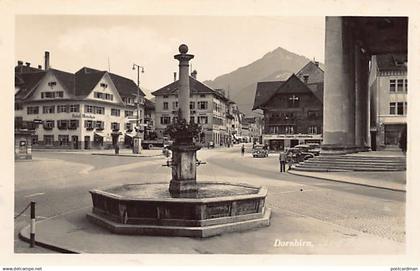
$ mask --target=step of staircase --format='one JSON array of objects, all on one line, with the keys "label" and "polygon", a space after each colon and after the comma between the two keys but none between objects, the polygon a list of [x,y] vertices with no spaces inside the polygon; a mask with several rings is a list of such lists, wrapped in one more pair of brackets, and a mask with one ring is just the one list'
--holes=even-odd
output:
[{"label": "step of staircase", "polygon": [[332,156],[334,155],[322,156],[322,155],[307,160],[307,161],[295,165],[294,169],[298,171],[330,172],[333,171],[402,171],[406,170],[406,161],[405,157],[395,156],[388,156],[384,157],[378,156],[340,155]]}]

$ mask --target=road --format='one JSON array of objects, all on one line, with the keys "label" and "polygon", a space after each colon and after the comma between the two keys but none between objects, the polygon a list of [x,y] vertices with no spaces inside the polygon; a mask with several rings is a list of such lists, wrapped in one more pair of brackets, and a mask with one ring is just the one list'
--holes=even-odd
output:
[{"label": "road", "polygon": [[[198,167],[198,181],[225,181],[268,186],[267,206],[324,223],[329,223],[388,240],[392,240],[401,243],[405,241],[404,215],[405,211],[405,193],[361,186],[301,177],[279,172],[277,156],[271,154],[269,158],[254,158],[248,153],[241,157],[239,147],[227,149],[199,150],[198,159],[208,163]],[[34,152],[32,162],[16,162],[15,167],[15,214],[19,213],[32,199],[37,202],[37,219],[40,220],[91,205],[89,189],[122,183],[170,181],[170,169],[161,165],[167,160],[163,157],[135,158],[131,157],[97,156],[84,153],[44,152]],[[17,232],[29,222],[28,213],[15,220],[15,253],[50,253],[50,251],[42,248],[30,249],[27,244],[17,238]]]}]

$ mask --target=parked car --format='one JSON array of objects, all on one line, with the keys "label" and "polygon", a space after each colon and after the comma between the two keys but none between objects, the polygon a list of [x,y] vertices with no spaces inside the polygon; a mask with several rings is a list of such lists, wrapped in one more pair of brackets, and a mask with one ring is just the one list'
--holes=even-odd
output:
[{"label": "parked car", "polygon": [[320,145],[321,144],[315,143],[310,143],[308,144],[310,148],[310,152],[313,153],[317,156],[319,155],[321,150]]},{"label": "parked car", "polygon": [[[317,156],[320,154],[320,149],[316,149],[313,145],[311,147],[311,144],[301,144],[294,146],[294,147],[299,149],[303,151],[302,152],[314,154],[312,155]],[[320,146],[317,143],[318,147]]]},{"label": "parked car", "polygon": [[302,162],[310,158],[316,157],[315,156],[315,155],[311,153],[303,151],[301,148],[292,147],[294,148],[291,148],[287,149],[286,153],[287,157],[290,157],[290,153],[293,160],[293,162],[297,163],[298,162]]},{"label": "parked car", "polygon": [[252,150],[252,154],[254,158],[259,157],[268,157],[268,150],[266,146],[262,145],[255,145]]}]

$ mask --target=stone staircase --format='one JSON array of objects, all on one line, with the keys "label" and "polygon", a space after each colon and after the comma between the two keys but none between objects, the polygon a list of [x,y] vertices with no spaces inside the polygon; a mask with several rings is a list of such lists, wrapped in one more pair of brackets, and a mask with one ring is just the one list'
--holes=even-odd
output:
[{"label": "stone staircase", "polygon": [[403,156],[377,156],[365,155],[367,156],[359,155],[321,155],[307,160],[307,161],[294,165],[293,169],[297,171],[324,172],[356,171],[402,171],[406,170],[406,158]]}]

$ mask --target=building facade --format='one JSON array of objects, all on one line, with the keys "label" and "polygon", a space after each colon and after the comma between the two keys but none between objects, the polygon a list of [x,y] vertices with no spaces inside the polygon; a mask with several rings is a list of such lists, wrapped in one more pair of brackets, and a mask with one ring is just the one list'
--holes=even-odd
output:
[{"label": "building facade", "polygon": [[262,127],[263,127],[261,118],[257,117],[243,117],[241,128],[242,132],[241,134],[244,139],[245,137],[248,142],[257,143],[262,143]]},{"label": "building facade", "polygon": [[16,74],[15,113],[15,120],[34,122],[36,126],[32,141],[33,147],[85,149],[110,147],[117,142],[127,142],[134,136],[136,124],[131,119],[137,119],[137,109],[136,102],[139,95],[140,107],[139,120],[143,123],[144,111],[144,94],[132,80],[107,72],[84,67],[74,74],[50,68],[47,65],[45,70],[38,69],[23,73],[18,65],[15,69]]},{"label": "building facade", "polygon": [[153,140],[157,138],[157,136],[155,130],[155,118],[156,120],[155,113],[155,103],[149,99],[145,98],[144,101],[144,122],[145,126],[144,139],[148,139]]},{"label": "building facade", "polygon": [[369,79],[370,99],[370,106],[371,116],[370,120],[371,146],[372,150],[381,150],[387,148],[398,148],[399,141],[402,131],[406,127],[408,82],[407,77],[407,55],[395,54],[387,54],[383,55],[376,55],[372,57]]},{"label": "building facade", "polygon": [[297,73],[292,75],[285,81],[259,82],[257,87],[253,110],[262,109],[264,113],[264,125],[262,137],[263,143],[268,145],[271,150],[282,150],[299,144],[310,143],[322,143],[322,137],[323,105],[322,103],[323,93],[322,71],[317,62],[310,62]]},{"label": "building facade", "polygon": [[[190,88],[191,92],[190,101],[190,108],[191,122],[197,123],[202,126],[202,132],[200,135],[199,141],[205,145],[221,146],[225,146],[229,144],[231,133],[231,128],[232,122],[227,117],[229,109],[232,104],[226,96],[223,90],[215,90],[195,79],[196,72],[190,76]],[[159,138],[165,137],[164,132],[168,125],[177,121],[178,103],[178,80],[170,84],[159,89],[152,93],[156,97],[155,102],[155,129]]]}]

